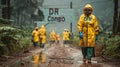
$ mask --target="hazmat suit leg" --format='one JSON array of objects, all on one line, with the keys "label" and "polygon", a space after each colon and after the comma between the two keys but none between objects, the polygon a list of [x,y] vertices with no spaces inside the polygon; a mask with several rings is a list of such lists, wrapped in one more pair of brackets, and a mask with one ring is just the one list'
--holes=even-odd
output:
[{"label": "hazmat suit leg", "polygon": [[33,42],[34,47],[37,47],[38,46],[38,42]]},{"label": "hazmat suit leg", "polygon": [[93,55],[94,49],[93,47],[82,47],[82,51],[83,57],[84,59],[91,60],[91,58],[92,58],[94,54]]},{"label": "hazmat suit leg", "polygon": [[50,46],[53,46],[51,45],[55,43],[55,40],[50,40]]},{"label": "hazmat suit leg", "polygon": [[87,55],[86,56],[87,60],[91,60],[92,56],[93,58],[93,51],[94,53],[93,48],[94,47],[87,47]]},{"label": "hazmat suit leg", "polygon": [[64,39],[63,44],[66,44],[66,40],[65,41]]},{"label": "hazmat suit leg", "polygon": [[86,59],[87,51],[87,47],[83,47],[81,48],[82,50],[83,58]]},{"label": "hazmat suit leg", "polygon": [[40,48],[44,48],[44,44],[40,44]]}]

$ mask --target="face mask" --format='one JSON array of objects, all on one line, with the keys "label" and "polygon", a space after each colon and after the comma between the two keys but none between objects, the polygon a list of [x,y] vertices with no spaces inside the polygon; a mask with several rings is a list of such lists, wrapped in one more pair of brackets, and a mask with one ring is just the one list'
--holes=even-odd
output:
[{"label": "face mask", "polygon": [[38,29],[35,30],[38,31]]},{"label": "face mask", "polygon": [[89,9],[85,9],[84,12],[88,17],[90,15],[92,11]]}]

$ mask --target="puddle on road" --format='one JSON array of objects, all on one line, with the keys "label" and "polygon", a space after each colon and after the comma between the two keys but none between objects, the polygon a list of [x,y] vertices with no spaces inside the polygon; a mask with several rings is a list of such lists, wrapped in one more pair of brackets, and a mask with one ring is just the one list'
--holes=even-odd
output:
[{"label": "puddle on road", "polygon": [[26,60],[24,61],[19,62],[16,66],[11,66],[14,67],[102,67],[100,63],[99,65],[96,61],[96,64],[95,62],[92,64],[82,64],[82,61],[79,62],[79,61],[81,57],[80,51],[75,49],[76,48],[66,47],[68,48],[61,46],[63,47],[59,46],[54,46],[54,48],[52,47],[46,50],[45,53],[46,58],[46,62],[42,63],[41,62],[35,63],[30,62],[32,61],[32,58],[32,57],[28,59],[31,59],[31,60],[27,61]]},{"label": "puddle on road", "polygon": [[93,63],[84,63],[81,61],[76,62],[78,63],[78,66],[76,67],[103,67],[103,64],[101,63],[96,62],[98,61],[90,61]]},{"label": "puddle on road", "polygon": [[91,63],[87,64],[88,63],[84,64],[80,64],[79,67],[103,67],[102,64],[93,64],[95,63],[91,64],[93,63],[89,64]]}]

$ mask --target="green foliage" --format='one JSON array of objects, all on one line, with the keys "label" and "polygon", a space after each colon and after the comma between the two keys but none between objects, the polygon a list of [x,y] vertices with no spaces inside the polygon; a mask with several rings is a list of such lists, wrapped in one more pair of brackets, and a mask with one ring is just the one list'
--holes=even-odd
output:
[{"label": "green foliage", "polygon": [[0,36],[13,36],[17,34],[22,34],[24,32],[22,30],[18,29],[8,26],[4,26],[0,27]]},{"label": "green foliage", "polygon": [[[14,19],[16,23],[14,23],[14,25],[19,25],[22,26],[22,25],[24,26],[24,25],[28,25],[29,26],[29,25],[33,25],[32,23],[33,23],[33,19],[32,19],[33,16],[30,15],[34,14],[34,12],[39,8],[39,6],[42,6],[42,4],[43,4],[44,0],[11,0],[11,7],[14,7],[12,8],[12,13],[11,13],[12,19]],[[38,17],[42,17],[42,15],[39,16],[38,14]],[[30,24],[28,25],[28,24]],[[32,22],[32,23],[31,22]]]},{"label": "green foliage", "polygon": [[74,42],[72,44],[76,46],[79,46],[79,37],[75,36],[72,38],[72,42]]},{"label": "green foliage", "polygon": [[13,22],[13,20],[8,19],[0,18],[0,22],[2,22],[0,24],[9,24]]},{"label": "green foliage", "polygon": [[17,45],[15,49],[16,54],[22,53],[26,50],[31,46],[31,41],[30,37],[23,37],[16,39],[20,41],[18,41],[19,43],[15,45]]},{"label": "green foliage", "polygon": [[0,54],[3,55],[9,55],[10,52],[9,51],[7,47],[5,46],[0,46]]},{"label": "green foliage", "polygon": [[28,33],[28,30],[24,31],[22,29],[18,29],[13,27],[7,26],[4,26],[0,27],[0,46],[1,50],[0,48],[0,54],[5,55],[12,55],[17,54],[23,52],[24,52],[25,49],[29,46],[30,46],[31,42],[31,40],[30,36],[27,36],[25,35],[30,34],[30,30]]},{"label": "green foliage", "polygon": [[19,42],[20,42],[20,46],[18,47],[23,48],[28,48],[26,47],[31,46],[31,38],[29,37],[22,37]]},{"label": "green foliage", "polygon": [[[11,11],[12,9],[11,18],[12,19],[14,20],[11,20],[0,18],[0,55],[3,55],[1,54],[6,55],[17,54],[22,52],[30,46],[31,46],[31,33],[33,29],[33,24],[35,23],[30,23],[34,21],[31,18],[31,14],[34,14],[34,11],[40,7],[38,6],[42,6],[42,5],[44,1],[45,0],[11,0],[11,7],[12,7]],[[9,25],[7,24],[3,24],[3,21],[7,22],[8,23],[9,23]],[[41,14],[40,11],[39,14]]]},{"label": "green foliage", "polygon": [[99,41],[102,45],[103,46],[103,50],[102,50],[104,55],[105,55],[111,58],[120,58],[120,52],[118,51],[120,51],[119,47],[120,49],[120,35],[117,35],[113,36],[107,33],[108,34],[100,35],[99,40]]}]

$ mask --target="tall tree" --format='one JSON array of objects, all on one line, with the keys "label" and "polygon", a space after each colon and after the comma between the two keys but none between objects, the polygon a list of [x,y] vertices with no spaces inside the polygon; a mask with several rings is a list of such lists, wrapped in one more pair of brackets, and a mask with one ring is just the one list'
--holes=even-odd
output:
[{"label": "tall tree", "polygon": [[[15,24],[22,26],[20,25],[25,25],[28,21],[31,22],[32,21],[31,18],[31,14],[33,14],[36,9],[38,9],[39,6],[42,6],[42,4],[44,0],[13,0],[12,4],[13,8],[13,12],[12,13],[14,18],[14,20],[15,18],[17,23]],[[27,22],[26,23],[26,21],[27,21]],[[30,24],[31,24],[31,23],[30,22]]]},{"label": "tall tree", "polygon": [[[10,19],[11,14],[10,9],[11,8],[10,5],[10,0],[1,0],[2,10],[2,18],[5,19]],[[5,20],[4,23],[6,23]]]},{"label": "tall tree", "polygon": [[120,32],[119,27],[120,29],[120,24],[118,14],[118,0],[114,0],[114,11],[113,24],[113,34],[118,34],[116,33]]}]

